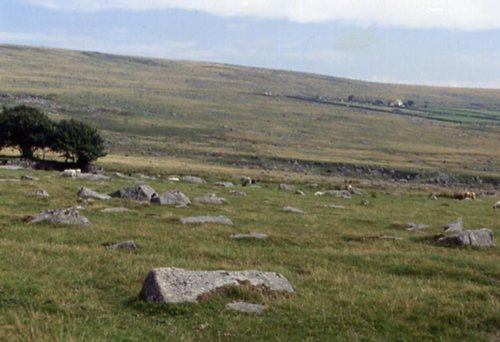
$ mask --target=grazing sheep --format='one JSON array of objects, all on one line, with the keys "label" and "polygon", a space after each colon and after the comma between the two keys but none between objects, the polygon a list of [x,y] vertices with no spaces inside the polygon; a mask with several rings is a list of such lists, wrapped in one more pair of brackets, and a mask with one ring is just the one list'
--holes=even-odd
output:
[{"label": "grazing sheep", "polygon": [[81,175],[81,170],[79,169],[65,169],[61,174],[61,176],[71,178],[76,178],[80,173]]},{"label": "grazing sheep", "polygon": [[242,176],[240,180],[242,186],[246,186],[248,185],[255,184],[255,180],[254,180],[251,178],[247,176]]},{"label": "grazing sheep", "polygon": [[493,209],[496,210],[496,209],[500,209],[500,201],[496,202],[493,206]]}]

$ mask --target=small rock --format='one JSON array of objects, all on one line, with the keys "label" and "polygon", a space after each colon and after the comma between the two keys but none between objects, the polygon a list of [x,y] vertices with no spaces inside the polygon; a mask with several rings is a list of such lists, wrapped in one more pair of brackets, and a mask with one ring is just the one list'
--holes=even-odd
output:
[{"label": "small rock", "polygon": [[300,209],[289,206],[286,206],[282,208],[283,211],[289,213],[297,213],[301,214],[305,212],[304,211]]},{"label": "small rock", "polygon": [[248,234],[241,233],[237,234],[231,234],[230,237],[231,239],[236,240],[249,239],[253,239],[262,240],[267,238],[268,237],[266,234],[262,233],[254,232],[252,232]]},{"label": "small rock", "polygon": [[254,304],[243,302],[232,302],[227,304],[226,303],[226,308],[236,311],[247,313],[261,314],[265,311],[265,306],[258,304]]},{"label": "small rock", "polygon": [[359,203],[364,206],[367,206],[371,203],[366,199],[363,200]]},{"label": "small rock", "polygon": [[462,231],[456,234],[439,238],[438,242],[446,245],[457,246],[468,246],[489,247],[494,246],[494,242],[493,231],[487,228],[483,228],[475,230],[468,230]]},{"label": "small rock", "polygon": [[135,180],[135,178],[130,176],[123,175],[122,173],[118,172],[112,172],[110,176],[114,178],[118,178],[130,180]]},{"label": "small rock", "polygon": [[363,195],[363,191],[361,189],[354,187],[353,186],[349,184],[347,187],[347,191],[351,194],[359,195]]},{"label": "small rock", "polygon": [[195,199],[198,202],[208,204],[213,204],[220,205],[226,202],[225,198],[221,197],[218,197],[215,193],[211,193],[211,194],[204,195]]},{"label": "small rock", "polygon": [[341,205],[329,204],[325,204],[320,206],[320,207],[324,208],[341,209],[345,209],[346,207]]},{"label": "small rock", "polygon": [[48,192],[44,189],[37,189],[33,191],[32,194],[36,196],[44,197],[48,197],[50,196]]},{"label": "small rock", "polygon": [[116,191],[110,194],[111,197],[115,197],[120,198],[137,201],[143,201],[150,202],[153,197],[157,197],[158,195],[154,189],[148,185],[139,185],[141,186],[136,186],[124,188]]},{"label": "small rock", "polygon": [[155,177],[142,174],[140,174],[140,173],[136,175],[138,178],[148,180],[157,180],[157,178]]},{"label": "small rock", "polygon": [[40,179],[38,178],[33,176],[27,175],[22,175],[21,178],[21,180],[32,181],[37,181]]},{"label": "small rock", "polygon": [[80,214],[78,210],[72,207],[70,208],[49,210],[45,210],[37,214],[32,216],[30,223],[36,223],[44,221],[48,221],[52,223],[66,224],[73,225],[89,225],[90,223],[88,219],[84,216]]},{"label": "small rock", "polygon": [[227,193],[234,196],[245,197],[248,195],[245,192],[236,190],[228,190]]},{"label": "small rock", "polygon": [[269,272],[264,272],[252,270],[246,271],[194,271],[177,268],[159,268],[151,270],[145,280],[141,291],[139,295],[140,298],[149,302],[179,303],[186,302],[197,302],[200,296],[226,286],[240,286],[244,284],[269,291],[294,292],[293,288],[287,279],[279,273]]},{"label": "small rock", "polygon": [[173,191],[168,191],[157,196],[158,197],[153,197],[151,201],[153,203],[157,203],[163,205],[174,205],[182,207],[192,204],[189,198],[183,193],[179,190],[171,190]]},{"label": "small rock", "polygon": [[295,194],[303,196],[305,196],[305,193],[304,192],[300,190],[296,190],[295,193]]},{"label": "small rock", "polygon": [[111,249],[118,249],[135,250],[138,248],[133,240],[126,240],[128,241],[124,241],[112,244],[106,245],[105,244],[106,248]]},{"label": "small rock", "polygon": [[284,191],[295,192],[295,186],[287,184],[282,183],[282,184],[279,185],[279,189]]},{"label": "small rock", "polygon": [[319,191],[314,194],[316,196],[325,196],[323,195],[333,196],[339,198],[349,199],[351,198],[351,194],[349,191],[345,190],[329,190],[327,191]]},{"label": "small rock", "polygon": [[105,208],[100,211],[103,213],[121,213],[131,211],[127,208],[123,207],[112,207],[108,208]]},{"label": "small rock", "polygon": [[461,218],[459,218],[443,226],[445,232],[461,232],[463,229],[463,219]]},{"label": "small rock", "polygon": [[216,182],[214,185],[227,188],[231,188],[235,186],[232,182]]},{"label": "small rock", "polygon": [[429,198],[429,199],[434,200],[438,200],[438,197],[436,195],[432,194],[431,195]]},{"label": "small rock", "polygon": [[181,176],[181,181],[188,183],[197,184],[205,184],[206,182],[205,180],[199,177],[191,176],[183,176],[182,178]]},{"label": "small rock", "polygon": [[198,216],[184,217],[180,218],[180,222],[183,224],[215,224],[232,225],[233,223],[228,217],[220,215],[221,216]]},{"label": "small rock", "polygon": [[106,194],[99,193],[89,188],[85,187],[81,187],[77,194],[77,197],[85,199],[92,198],[103,200],[108,200],[112,197]]},{"label": "small rock", "polygon": [[178,182],[180,181],[180,177],[178,176],[170,176],[166,179],[169,181],[174,182]]},{"label": "small rock", "polygon": [[425,229],[430,227],[429,225],[417,223],[411,222],[407,222],[405,225],[406,230],[410,231],[419,230]]}]

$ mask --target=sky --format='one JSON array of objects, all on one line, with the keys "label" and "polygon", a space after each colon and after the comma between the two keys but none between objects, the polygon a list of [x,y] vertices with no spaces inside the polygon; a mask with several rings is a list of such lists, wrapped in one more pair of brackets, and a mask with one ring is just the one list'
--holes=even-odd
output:
[{"label": "sky", "polygon": [[500,88],[500,1],[496,0],[0,0],[0,44],[32,45],[171,59],[219,62],[250,66],[302,71],[369,81],[397,83],[492,88]]}]

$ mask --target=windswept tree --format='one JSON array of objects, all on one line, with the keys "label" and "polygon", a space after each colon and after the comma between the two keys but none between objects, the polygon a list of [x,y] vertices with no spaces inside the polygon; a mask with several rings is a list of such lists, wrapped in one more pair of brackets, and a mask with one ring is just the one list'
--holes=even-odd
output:
[{"label": "windswept tree", "polygon": [[0,147],[13,147],[19,149],[23,158],[33,158],[34,152],[38,149],[44,149],[51,146],[53,142],[54,125],[47,115],[35,108],[23,105],[10,108],[3,108],[3,112],[0,116]]},{"label": "windswept tree", "polygon": [[66,161],[70,160],[79,166],[85,168],[93,161],[106,155],[104,145],[104,141],[97,130],[97,129],[85,123],[70,119],[72,120],[61,120],[56,126],[53,143],[51,149],[62,154]]}]

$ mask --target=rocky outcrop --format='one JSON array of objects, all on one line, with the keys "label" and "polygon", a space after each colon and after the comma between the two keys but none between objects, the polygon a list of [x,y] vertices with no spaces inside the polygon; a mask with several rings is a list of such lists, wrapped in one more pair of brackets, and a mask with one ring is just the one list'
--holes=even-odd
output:
[{"label": "rocky outcrop", "polygon": [[141,185],[139,186],[127,187],[116,191],[108,195],[112,197],[145,202],[150,202],[153,197],[157,197],[158,195],[154,189],[148,185]]},{"label": "rocky outcrop", "polygon": [[463,219],[461,218],[459,218],[443,226],[445,232],[461,232],[463,229]]},{"label": "rocky outcrop", "polygon": [[180,218],[180,222],[183,224],[215,224],[232,225],[233,223],[228,217],[224,216],[220,215],[222,216],[196,216],[184,217]]},{"label": "rocky outcrop", "polygon": [[168,191],[161,194],[156,197],[152,198],[151,202],[163,205],[167,205],[184,206],[190,205],[191,203],[190,199],[183,193],[179,190],[171,190],[173,191]]},{"label": "rocky outcrop", "polygon": [[475,230],[466,230],[453,235],[447,236],[442,237],[438,239],[438,242],[445,245],[456,246],[468,246],[489,247],[494,246],[494,241],[493,230],[486,228],[482,228]]},{"label": "rocky outcrop", "polygon": [[89,188],[85,187],[81,187],[77,194],[78,199],[79,198],[86,199],[91,198],[103,200],[108,200],[112,197],[106,194],[99,193]]},{"label": "rocky outcrop", "polygon": [[195,271],[178,268],[158,268],[150,271],[145,280],[141,291],[139,295],[141,299],[151,302],[178,303],[187,302],[197,302],[200,296],[221,288],[228,286],[233,286],[248,285],[253,287],[270,291],[276,291],[292,293],[293,288],[287,279],[279,273],[269,272],[263,272],[254,270],[244,271]]},{"label": "rocky outcrop", "polygon": [[45,210],[39,213],[32,216],[30,223],[36,223],[44,221],[60,224],[76,225],[85,226],[90,224],[90,222],[85,216],[81,215],[79,211],[71,206],[71,208],[48,210]]}]

